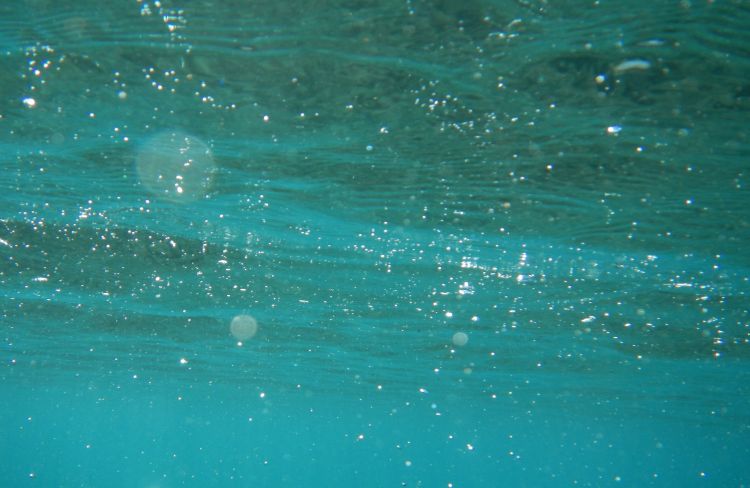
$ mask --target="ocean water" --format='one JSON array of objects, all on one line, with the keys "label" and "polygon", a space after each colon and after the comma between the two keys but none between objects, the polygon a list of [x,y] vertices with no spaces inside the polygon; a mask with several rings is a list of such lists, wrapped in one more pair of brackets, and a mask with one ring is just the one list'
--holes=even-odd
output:
[{"label": "ocean water", "polygon": [[744,1],[344,0],[319,1],[157,0],[77,1],[21,0],[0,6],[0,487],[508,487],[581,486],[738,487],[750,485],[750,194],[750,4]]}]

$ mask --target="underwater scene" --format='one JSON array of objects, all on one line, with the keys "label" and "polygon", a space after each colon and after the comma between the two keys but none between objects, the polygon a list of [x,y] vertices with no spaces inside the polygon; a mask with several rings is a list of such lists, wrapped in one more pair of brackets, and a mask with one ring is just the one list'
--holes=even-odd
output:
[{"label": "underwater scene", "polygon": [[0,487],[548,487],[563,486],[748,487],[750,476],[750,3],[742,0],[633,1],[581,0],[148,0],[78,1],[20,0],[0,6]]}]

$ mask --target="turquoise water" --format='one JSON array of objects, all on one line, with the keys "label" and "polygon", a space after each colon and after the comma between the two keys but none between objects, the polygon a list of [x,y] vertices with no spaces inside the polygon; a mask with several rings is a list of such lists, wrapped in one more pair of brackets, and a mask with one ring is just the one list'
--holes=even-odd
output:
[{"label": "turquoise water", "polygon": [[130,0],[113,2],[28,0],[0,5],[0,487],[459,486],[750,486],[750,267],[749,236],[750,7],[744,1],[610,2],[359,0],[323,2]]}]

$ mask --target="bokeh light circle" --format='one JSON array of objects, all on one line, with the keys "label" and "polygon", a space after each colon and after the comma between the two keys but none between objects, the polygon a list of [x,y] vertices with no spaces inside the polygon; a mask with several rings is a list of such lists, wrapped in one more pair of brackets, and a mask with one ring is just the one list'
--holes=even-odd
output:
[{"label": "bokeh light circle", "polygon": [[463,332],[457,332],[452,336],[452,341],[454,345],[460,347],[465,346],[468,342],[469,338],[467,334]]},{"label": "bokeh light circle", "polygon": [[238,315],[233,318],[230,324],[230,332],[238,341],[244,341],[253,337],[257,332],[258,328],[258,324],[255,318],[249,315],[242,314],[244,315]]},{"label": "bokeh light circle", "polygon": [[167,131],[155,135],[143,144],[136,156],[136,170],[141,183],[148,191],[161,198],[175,202],[190,202],[204,197],[211,187],[215,170],[215,163],[210,148],[202,141],[196,137],[180,131]]}]

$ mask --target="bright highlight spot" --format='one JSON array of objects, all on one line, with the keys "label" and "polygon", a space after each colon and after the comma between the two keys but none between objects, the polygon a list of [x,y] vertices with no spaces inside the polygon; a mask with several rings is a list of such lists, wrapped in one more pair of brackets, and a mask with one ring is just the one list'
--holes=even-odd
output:
[{"label": "bright highlight spot", "polygon": [[210,188],[215,170],[215,164],[209,147],[199,139],[183,132],[161,132],[144,143],[136,157],[136,168],[140,181],[148,191],[162,198],[176,202],[188,202],[203,198]]},{"label": "bright highlight spot", "polygon": [[230,331],[233,336],[240,341],[243,341],[252,338],[257,333],[258,327],[256,319],[249,315],[238,315],[231,320],[230,327]]},{"label": "bright highlight spot", "polygon": [[652,67],[649,61],[641,59],[633,59],[631,60],[623,61],[613,68],[616,74],[620,74],[629,71],[643,71],[647,70]]}]

